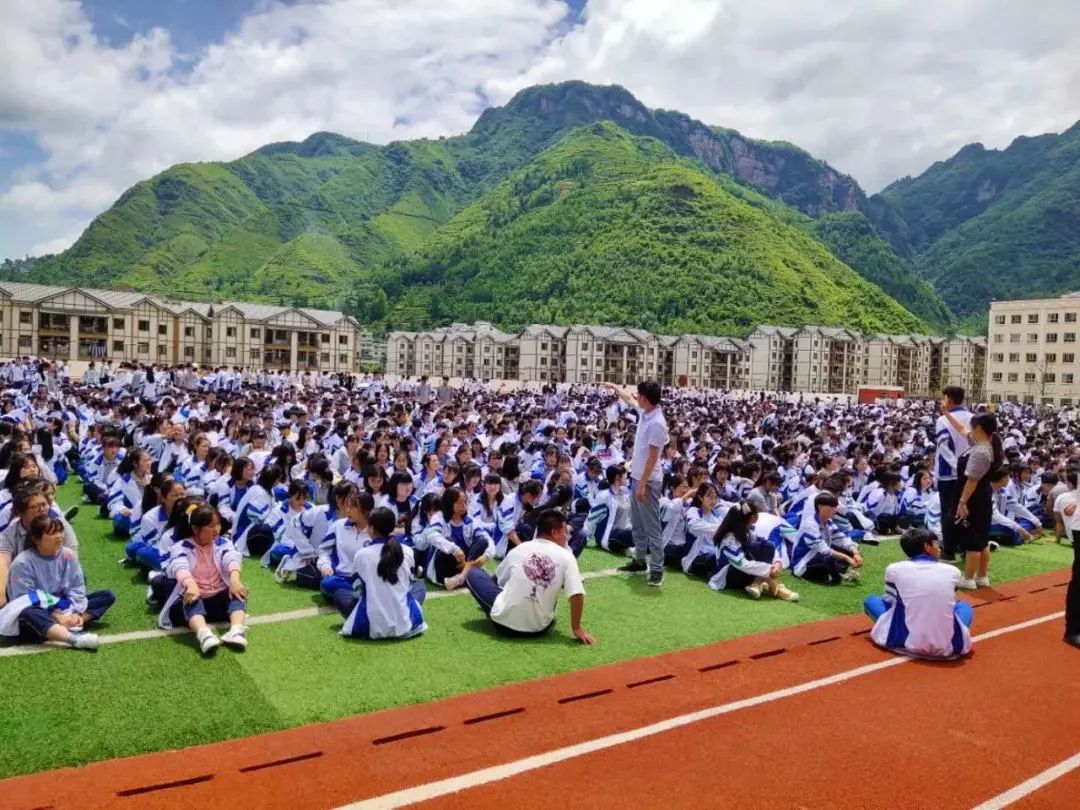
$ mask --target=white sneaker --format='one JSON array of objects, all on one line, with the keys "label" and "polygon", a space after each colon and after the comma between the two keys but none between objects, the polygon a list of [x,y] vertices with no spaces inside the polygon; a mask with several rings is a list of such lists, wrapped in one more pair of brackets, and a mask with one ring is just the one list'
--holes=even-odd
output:
[{"label": "white sneaker", "polygon": [[70,643],[73,649],[93,650],[97,650],[99,646],[99,636],[93,633],[81,633],[73,635]]},{"label": "white sneaker", "polygon": [[853,568],[849,568],[840,577],[841,581],[845,582],[860,583],[861,581],[861,573],[859,569]]},{"label": "white sneaker", "polygon": [[974,580],[975,585],[981,588],[986,588],[991,587],[991,582],[988,575],[983,577],[976,577]]},{"label": "white sneaker", "polygon": [[199,638],[200,647],[201,651],[204,655],[208,655],[221,645],[221,641],[212,631],[208,631],[205,635]]},{"label": "white sneaker", "polygon": [[443,586],[446,590],[451,591],[460,588],[464,584],[466,574],[463,572],[458,574],[447,577],[444,581]]},{"label": "white sneaker", "polygon": [[1000,544],[998,541],[990,540],[988,544],[988,547],[991,552],[996,552],[1000,548]]},{"label": "white sneaker", "polygon": [[784,585],[780,583],[774,594],[775,598],[782,600],[782,601],[795,602],[799,601],[800,597],[798,593],[790,590]]},{"label": "white sneaker", "polygon": [[957,589],[968,590],[976,590],[978,587],[974,579],[971,579],[961,576],[957,584]]},{"label": "white sneaker", "polygon": [[866,532],[860,543],[871,546],[879,546],[881,543],[881,537],[873,532]]},{"label": "white sneaker", "polygon": [[745,586],[744,590],[754,600],[760,599],[762,592],[762,584],[753,584]]},{"label": "white sneaker", "polygon": [[232,625],[221,637],[221,642],[231,647],[238,649],[246,649],[248,642],[246,638],[246,625]]}]

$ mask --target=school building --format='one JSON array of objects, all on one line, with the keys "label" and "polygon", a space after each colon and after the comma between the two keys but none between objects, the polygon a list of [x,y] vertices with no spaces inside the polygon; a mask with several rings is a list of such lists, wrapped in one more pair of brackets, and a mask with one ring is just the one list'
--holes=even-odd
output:
[{"label": "school building", "polygon": [[1080,292],[1073,292],[1056,298],[991,302],[988,329],[989,351],[986,388],[990,400],[1068,406],[1080,404],[1080,370],[1077,366],[1077,336],[1080,331]]},{"label": "school building", "polygon": [[[986,348],[983,338],[863,334],[839,327],[758,327],[747,340],[695,334],[676,336],[656,334],[640,329],[586,325],[530,325],[515,335],[498,330],[485,321],[473,325],[455,324],[426,332],[392,332],[387,339],[387,373],[402,376],[441,376],[549,382],[584,383],[606,381],[628,386],[652,378],[664,385],[718,389],[743,389],[832,394],[855,394],[859,386],[899,386],[909,394],[932,395],[947,383],[962,385],[975,396],[982,396]],[[488,340],[490,347],[478,349],[482,340]]]},{"label": "school building", "polygon": [[107,359],[117,362],[243,366],[283,370],[356,371],[364,348],[374,355],[379,348],[353,317],[334,311],[238,302],[206,303],[179,301],[140,293],[0,281],[0,357],[35,356],[76,362]]}]

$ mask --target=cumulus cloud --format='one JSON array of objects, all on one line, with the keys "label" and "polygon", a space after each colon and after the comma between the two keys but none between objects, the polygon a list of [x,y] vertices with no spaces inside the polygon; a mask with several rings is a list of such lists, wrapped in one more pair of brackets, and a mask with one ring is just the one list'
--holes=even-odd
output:
[{"label": "cumulus cloud", "polygon": [[95,38],[85,11],[74,1],[38,0],[31,4],[0,3],[0,129],[33,134],[46,159],[0,179],[0,257],[62,247],[129,185],[180,161],[231,159],[270,141],[301,138],[322,129],[376,142],[467,131],[486,99],[500,104],[525,85],[575,78],[624,85],[650,106],[682,110],[711,124],[734,127],[751,136],[792,141],[856,177],[870,192],[905,174],[916,174],[973,140],[1000,148],[1017,135],[1062,130],[1080,117],[1080,61],[1075,58],[1075,31],[1080,29],[1080,5],[1070,0],[1043,0],[1037,9],[1005,0],[675,0],[589,0],[582,23],[567,30],[561,0],[337,0],[297,5],[265,3],[221,41],[194,55],[178,53],[164,29],[141,33],[119,48]]}]

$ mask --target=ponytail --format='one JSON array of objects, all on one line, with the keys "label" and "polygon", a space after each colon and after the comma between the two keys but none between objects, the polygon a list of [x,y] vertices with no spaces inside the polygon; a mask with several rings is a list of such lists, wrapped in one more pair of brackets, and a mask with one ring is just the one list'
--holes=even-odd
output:
[{"label": "ponytail", "polygon": [[1000,433],[994,432],[991,437],[991,442],[993,454],[993,460],[992,467],[999,467],[1003,465],[1004,461],[1003,445]]},{"label": "ponytail", "polygon": [[398,583],[398,571],[405,559],[401,545],[393,534],[386,538],[382,548],[376,570],[379,577],[389,584],[394,585]]}]

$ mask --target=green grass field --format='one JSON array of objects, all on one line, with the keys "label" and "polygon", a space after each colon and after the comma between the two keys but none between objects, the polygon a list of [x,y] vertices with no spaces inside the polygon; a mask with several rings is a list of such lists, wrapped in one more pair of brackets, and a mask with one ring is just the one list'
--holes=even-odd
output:
[{"label": "green grass field", "polygon": [[[884,567],[902,556],[896,543],[867,550],[863,585],[830,587],[788,582],[803,594],[800,603],[754,602],[738,593],[714,593],[703,583],[670,572],[662,589],[647,588],[642,577],[604,576],[588,580],[585,624],[599,641],[592,649],[579,645],[569,636],[565,600],[555,632],[543,638],[511,640],[494,635],[467,593],[429,601],[424,610],[430,630],[422,637],[402,642],[364,642],[339,638],[340,617],[323,615],[252,627],[246,653],[219,650],[214,658],[203,661],[190,634],[106,645],[94,654],[64,650],[26,656],[0,657],[0,676],[9,686],[0,777],[116,757],[206,743],[429,700],[518,681],[706,644],[743,635],[861,611],[863,597],[880,588]],[[114,589],[119,599],[98,632],[110,634],[155,628],[156,613],[144,604],[145,587],[134,570],[119,566],[124,544],[111,538],[111,525],[85,506],[74,522],[90,589]],[[244,578],[253,615],[270,614],[323,604],[319,594],[275,584],[269,572],[248,560]],[[1063,568],[1071,559],[1071,549],[1038,544],[995,553],[991,572],[996,582]],[[622,563],[620,558],[589,548],[581,557],[583,571],[604,571]],[[78,485],[62,487],[58,501],[66,507],[79,501]]]}]

